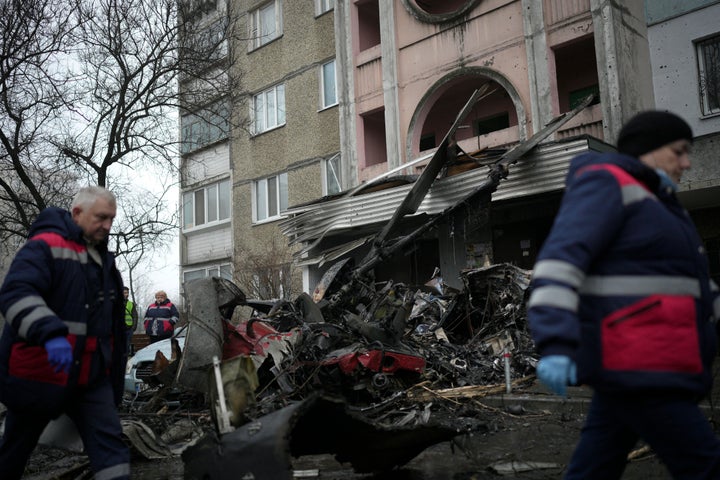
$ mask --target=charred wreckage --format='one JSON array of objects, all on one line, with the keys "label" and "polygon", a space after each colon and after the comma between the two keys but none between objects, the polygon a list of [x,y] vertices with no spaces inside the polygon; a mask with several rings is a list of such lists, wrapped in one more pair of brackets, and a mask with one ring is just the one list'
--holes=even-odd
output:
[{"label": "charred wreckage", "polygon": [[[531,272],[509,264],[494,264],[461,272],[462,290],[446,287],[438,270],[424,285],[413,285],[373,279],[373,267],[404,248],[446,216],[469,202],[489,205],[489,197],[514,163],[591,102],[591,96],[574,110],[556,118],[536,135],[512,148],[490,164],[487,179],[462,200],[408,234],[395,238],[398,221],[415,211],[447,160],[455,130],[485,89],[481,87],[470,99],[392,218],[376,236],[369,253],[357,265],[349,257],[334,264],[326,272],[311,295],[303,292],[293,301],[266,302],[248,299],[232,281],[215,277],[192,280],[183,285],[189,314],[183,346],[173,338],[170,359],[158,351],[151,370],[142,380],[152,387],[126,396],[124,432],[138,453],[149,459],[181,454],[186,479],[293,478],[291,458],[315,454],[330,454],[359,473],[382,472],[404,465],[429,446],[481,428],[483,423],[464,410],[462,400],[508,392],[533,382],[536,360],[526,322],[525,305]],[[200,412],[175,438],[169,431],[158,437],[147,424],[160,413],[182,408]],[[240,311],[251,311],[250,317],[237,321]]]}]

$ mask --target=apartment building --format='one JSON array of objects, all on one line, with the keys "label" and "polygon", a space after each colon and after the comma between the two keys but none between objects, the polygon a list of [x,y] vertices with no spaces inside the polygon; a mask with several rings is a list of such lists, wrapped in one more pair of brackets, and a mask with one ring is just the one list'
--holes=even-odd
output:
[{"label": "apartment building", "polygon": [[248,115],[250,122],[246,132],[233,132],[230,151],[233,174],[233,223],[235,278],[248,295],[270,298],[293,298],[302,290],[301,271],[292,264],[292,252],[278,227],[286,208],[338,192],[342,187],[340,153],[333,0],[302,1],[280,0],[237,0],[234,5],[241,15],[239,30],[247,32],[248,41],[234,46],[235,73],[242,81],[245,94],[236,108],[236,115]]},{"label": "apartment building", "polygon": [[716,281],[720,282],[720,219],[720,21],[720,0],[701,0],[687,2],[647,1],[648,40],[650,47],[654,95],[657,108],[673,111],[684,117],[692,127],[695,139],[691,156],[693,168],[684,175],[679,197],[691,214],[704,241],[710,260],[712,273]]},{"label": "apartment building", "polygon": [[[232,280],[233,270],[232,220],[232,186],[233,178],[230,159],[230,138],[231,130],[228,115],[231,110],[227,96],[222,94],[222,89],[216,89],[217,95],[207,95],[203,99],[187,98],[190,94],[198,95],[207,90],[198,84],[197,77],[180,77],[179,94],[194,106],[180,116],[181,159],[180,166],[181,225],[179,240],[181,282],[208,276],[218,276]],[[222,34],[228,13],[225,0],[194,0],[185,3],[186,13],[192,17],[194,30],[198,36],[212,42]],[[223,70],[229,49],[225,46],[215,50],[217,56],[216,63],[209,66]]]},{"label": "apartment building", "polygon": [[[182,281],[213,275],[231,279],[238,283],[249,296],[272,298],[299,294],[301,286],[301,271],[292,267],[292,253],[277,226],[287,207],[334,193],[341,189],[337,96],[336,89],[333,2],[329,0],[304,2],[288,1],[199,0],[190,2],[194,21],[202,24],[196,30],[212,38],[214,29],[231,22],[225,59],[235,90],[225,97],[212,99],[205,111],[183,115],[181,119],[182,160],[181,170],[182,224],[180,241]],[[198,89],[191,79],[180,85],[181,92]]]},{"label": "apartment building", "polygon": [[[720,169],[715,157],[718,127],[718,77],[711,74],[717,67],[718,1],[669,2],[633,0],[621,3],[596,0],[317,0],[311,1],[233,1],[247,39],[231,46],[236,75],[243,80],[242,100],[233,104],[233,116],[248,116],[247,129],[234,129],[224,138],[184,155],[200,180],[184,184],[184,215],[196,191],[228,178],[232,206],[230,216],[183,228],[183,272],[229,272],[235,281],[255,282],[261,297],[294,296],[301,289],[310,293],[326,271],[343,258],[363,259],[374,236],[386,224],[442,141],[459,112],[477,88],[490,92],[475,103],[451,139],[456,167],[443,170],[416,211],[401,222],[399,233],[405,234],[457,202],[487,177],[487,164],[546,130],[546,126],[565,116],[565,122],[513,165],[488,202],[468,204],[376,268],[376,278],[421,283],[439,266],[447,283],[460,287],[458,275],[465,268],[508,261],[529,269],[558,209],[569,159],[587,150],[610,151],[622,123],[639,110],[655,107],[675,111],[689,120],[697,136],[692,171],[681,186],[681,197],[695,218],[711,254],[715,275],[720,271],[717,252]],[[578,112],[573,109],[592,93],[595,101]]]},{"label": "apartment building", "polygon": [[[385,1],[381,0],[354,0],[337,3],[335,15],[339,72],[341,147],[345,185],[356,185],[430,155],[438,147],[456,116],[476,89],[487,88],[489,93],[476,102],[453,138],[457,151],[480,156],[500,154],[529,139],[559,115],[568,112],[591,93],[598,99],[571,119],[513,167],[509,176],[492,196],[492,209],[485,204],[468,205],[464,211],[448,217],[432,232],[420,237],[405,254],[386,260],[375,270],[379,277],[414,283],[425,281],[438,266],[446,282],[459,287],[459,272],[464,268],[507,261],[529,268],[556,212],[569,159],[582,151],[607,149],[623,120],[638,110],[652,105],[650,66],[642,1],[627,2],[622,7],[588,0]],[[370,192],[361,191],[308,208],[290,209],[284,230],[291,242],[303,243],[309,289],[328,268],[328,248],[361,259],[369,251],[369,240],[393,214],[412,184]],[[469,166],[437,179],[416,212],[402,223],[405,232],[456,202],[486,177],[485,158],[469,162]],[[421,172],[422,162],[400,172],[411,177]]]}]

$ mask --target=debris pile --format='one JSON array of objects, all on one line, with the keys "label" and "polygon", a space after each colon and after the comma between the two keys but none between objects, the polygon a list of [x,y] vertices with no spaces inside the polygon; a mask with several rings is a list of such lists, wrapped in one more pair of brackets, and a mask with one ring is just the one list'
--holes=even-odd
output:
[{"label": "debris pile", "polygon": [[[308,441],[351,462],[357,471],[370,471],[400,466],[429,445],[482,427],[471,419],[458,422],[457,400],[510,391],[527,381],[534,372],[533,346],[526,325],[525,302],[531,273],[508,263],[464,271],[461,277],[465,286],[461,292],[445,286],[438,272],[426,285],[362,281],[345,273],[352,271],[351,261],[328,273],[312,296],[303,293],[293,301],[264,302],[248,300],[232,282],[218,278],[197,279],[187,284],[190,328],[178,360],[158,362],[152,380],[159,387],[142,392],[152,409],[178,407],[193,393],[195,405],[201,397],[209,408],[214,432],[187,450],[186,471],[208,472],[216,462],[216,446],[227,452],[235,450],[225,445],[259,430],[266,432],[254,438],[283,443],[270,449],[288,457],[306,454]],[[378,438],[402,439],[402,454],[373,464],[365,454],[357,458],[344,443],[321,441],[323,429],[348,427]],[[317,416],[318,404],[332,410],[336,425],[310,428],[304,414]],[[233,322],[233,313],[237,306],[253,307],[252,317]],[[288,430],[281,436],[274,426],[278,417],[294,419],[276,427]],[[249,461],[244,470],[250,472],[267,462]],[[279,473],[289,461],[274,462]],[[133,409],[143,404],[133,397]],[[453,406],[441,401],[454,398]],[[240,461],[232,454],[231,464]]]}]

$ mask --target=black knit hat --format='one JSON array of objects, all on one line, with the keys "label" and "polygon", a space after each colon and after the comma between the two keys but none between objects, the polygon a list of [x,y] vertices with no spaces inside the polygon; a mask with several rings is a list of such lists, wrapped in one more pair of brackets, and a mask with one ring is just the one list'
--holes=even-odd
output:
[{"label": "black knit hat", "polygon": [[661,111],[646,111],[637,114],[633,117],[622,127],[617,140],[617,151],[637,158],[637,157],[680,139],[686,139],[692,143],[693,137],[691,127],[680,117],[672,113]]}]

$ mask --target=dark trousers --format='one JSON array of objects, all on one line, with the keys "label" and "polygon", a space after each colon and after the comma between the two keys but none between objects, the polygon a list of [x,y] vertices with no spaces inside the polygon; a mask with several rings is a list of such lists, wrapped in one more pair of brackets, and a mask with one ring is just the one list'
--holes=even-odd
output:
[{"label": "dark trousers", "polygon": [[611,394],[595,392],[579,441],[565,476],[565,480],[611,480],[620,478],[626,466],[628,454],[640,439],[644,440],[665,464],[675,480],[686,479],[720,479],[720,442],[707,419],[693,399],[659,393],[649,394],[643,396],[635,395]]},{"label": "dark trousers", "polygon": [[132,345],[133,329],[128,328],[130,329],[126,329],[126,350],[128,355],[130,356],[134,354]]},{"label": "dark trousers", "polygon": [[[65,412],[76,425],[96,479],[111,480],[126,480],[130,478],[129,451],[122,438],[122,427],[114,403],[112,389],[108,380],[90,389],[80,389]],[[22,477],[26,464],[50,418],[29,414],[20,414],[8,409],[5,420],[5,431],[0,444],[0,480],[18,480]]]}]

